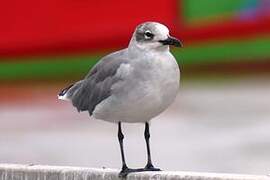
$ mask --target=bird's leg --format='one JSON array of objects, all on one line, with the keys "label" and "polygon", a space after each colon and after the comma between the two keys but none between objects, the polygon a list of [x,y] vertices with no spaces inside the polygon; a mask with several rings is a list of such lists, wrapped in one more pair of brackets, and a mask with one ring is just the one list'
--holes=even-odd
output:
[{"label": "bird's leg", "polygon": [[122,178],[126,178],[128,174],[133,172],[137,172],[140,170],[136,169],[131,169],[127,167],[125,159],[123,144],[124,135],[123,135],[121,126],[121,122],[118,122],[118,138],[120,146],[121,153],[122,163],[122,169],[120,173],[119,172],[119,177]]},{"label": "bird's leg", "polygon": [[146,143],[147,151],[147,163],[144,169],[148,171],[148,170],[151,171],[160,171],[160,169],[154,167],[152,163],[151,156],[149,141],[150,137],[149,127],[149,123],[147,121],[145,124],[145,129],[144,134]]},{"label": "bird's leg", "polygon": [[119,172],[119,177],[122,178],[126,178],[129,173],[140,172],[145,171],[145,168],[133,169],[128,168],[126,163],[124,151],[123,142],[124,136],[122,132],[121,123],[122,122],[118,122],[118,138],[120,146],[122,161],[122,169],[120,173]]},{"label": "bird's leg", "polygon": [[118,138],[120,146],[121,153],[122,163],[122,171],[126,169],[127,169],[127,167],[125,159],[124,151],[123,146],[123,142],[124,136],[122,132],[121,123],[122,122],[118,122]]},{"label": "bird's leg", "polygon": [[145,125],[145,137],[147,148],[148,161],[146,166],[144,167],[146,168],[132,169],[128,168],[125,161],[124,151],[123,144],[124,135],[123,135],[121,126],[121,122],[118,122],[118,137],[120,146],[122,161],[122,169],[120,173],[119,172],[119,177],[124,178],[126,178],[129,173],[139,172],[148,171],[160,171],[160,169],[156,168],[152,165],[150,152],[149,141],[150,136],[149,129],[149,125],[147,122]]}]

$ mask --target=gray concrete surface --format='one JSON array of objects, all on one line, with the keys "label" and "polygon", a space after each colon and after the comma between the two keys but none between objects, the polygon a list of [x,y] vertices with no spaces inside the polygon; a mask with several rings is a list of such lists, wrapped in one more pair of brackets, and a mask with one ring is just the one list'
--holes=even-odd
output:
[{"label": "gray concrete surface", "polygon": [[[117,180],[121,179],[118,176],[119,170],[109,169],[105,168],[103,169],[72,167],[49,166],[35,165],[26,165],[4,164],[0,164],[0,180]],[[162,172],[151,172],[133,173],[127,176],[126,180],[189,180],[270,180],[270,176],[249,175],[231,174],[204,173],[184,172],[180,172],[164,171]]]}]

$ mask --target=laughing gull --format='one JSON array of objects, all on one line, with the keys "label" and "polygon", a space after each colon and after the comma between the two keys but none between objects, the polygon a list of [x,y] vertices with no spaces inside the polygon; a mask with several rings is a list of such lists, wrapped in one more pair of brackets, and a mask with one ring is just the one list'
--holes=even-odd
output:
[{"label": "laughing gull", "polygon": [[[90,115],[97,119],[118,123],[118,138],[120,146],[122,161],[122,169],[119,175],[123,177],[132,172],[149,171],[159,171],[160,169],[153,167],[151,159],[149,141],[150,136],[149,129],[149,121],[162,112],[172,103],[176,96],[179,88],[180,73],[178,65],[174,57],[169,50],[169,45],[173,45],[178,47],[182,46],[181,42],[177,39],[169,35],[169,31],[167,27],[157,22],[147,22],[137,26],[128,46],[128,48],[112,53],[102,58],[90,71],[85,78],[62,90],[58,96],[59,99],[71,101],[78,111],[88,111]],[[123,147],[123,141],[124,137],[121,127],[121,122],[130,123],[145,123],[145,129],[144,134],[146,143],[148,160],[145,168],[135,169],[131,169],[126,165]]]}]

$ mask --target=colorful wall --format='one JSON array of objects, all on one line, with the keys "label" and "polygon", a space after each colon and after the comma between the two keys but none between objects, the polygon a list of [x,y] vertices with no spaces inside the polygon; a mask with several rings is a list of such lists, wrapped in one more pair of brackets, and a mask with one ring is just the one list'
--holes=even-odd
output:
[{"label": "colorful wall", "polygon": [[238,62],[251,63],[262,63],[269,62],[270,56],[270,4],[268,0],[222,0],[218,1],[206,0],[150,0],[146,1],[140,0],[133,2],[121,0],[116,2],[111,0],[105,1],[83,0],[78,1],[66,0],[29,0],[23,1],[17,0],[3,1],[0,10],[1,27],[0,34],[0,80],[37,79],[61,79],[67,76],[74,77],[80,76],[88,71],[89,67],[95,64],[99,58],[107,52],[127,46],[130,37],[137,24],[148,20],[162,22],[170,28],[172,34],[184,42],[185,49],[173,49],[173,52],[182,65],[189,66],[196,66],[204,64],[234,63]]}]

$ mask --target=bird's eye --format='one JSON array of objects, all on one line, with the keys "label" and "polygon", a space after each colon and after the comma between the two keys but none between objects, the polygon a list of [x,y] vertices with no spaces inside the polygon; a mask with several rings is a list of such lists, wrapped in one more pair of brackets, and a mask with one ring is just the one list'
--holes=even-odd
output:
[{"label": "bird's eye", "polygon": [[153,35],[150,31],[145,31],[144,35],[145,37],[145,39],[152,39],[154,37],[154,33]]}]

